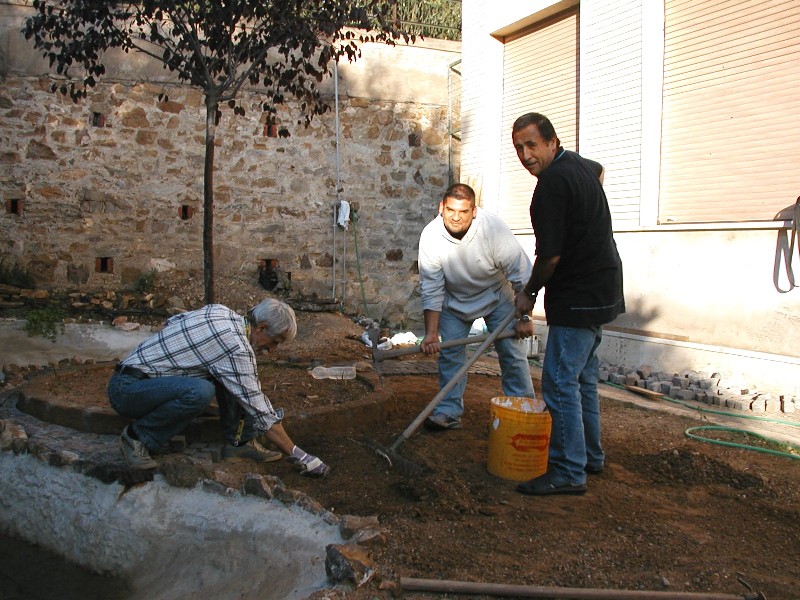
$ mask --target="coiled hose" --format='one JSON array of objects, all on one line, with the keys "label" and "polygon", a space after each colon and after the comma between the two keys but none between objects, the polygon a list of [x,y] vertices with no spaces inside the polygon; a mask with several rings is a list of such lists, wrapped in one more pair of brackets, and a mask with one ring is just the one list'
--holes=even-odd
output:
[{"label": "coiled hose", "polygon": [[[800,446],[786,442],[767,437],[752,431],[730,427],[705,425],[687,428],[684,433],[687,437],[699,441],[758,452],[784,457],[800,461]],[[714,439],[700,436],[694,433],[698,431],[721,431],[752,436],[763,440],[777,446],[789,448],[793,451],[783,451]],[[690,405],[682,401],[661,395],[660,398],[669,402],[680,405],[691,410],[704,413],[720,415],[735,418],[755,420],[774,423],[792,427],[800,427],[800,423],[752,415],[744,415],[723,411],[719,411]],[[603,382],[607,385],[621,389],[627,389],[623,386],[609,382]]]}]

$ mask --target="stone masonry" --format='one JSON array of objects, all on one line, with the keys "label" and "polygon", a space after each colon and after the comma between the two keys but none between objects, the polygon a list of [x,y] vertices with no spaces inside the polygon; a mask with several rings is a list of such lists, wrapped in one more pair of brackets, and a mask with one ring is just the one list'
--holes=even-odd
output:
[{"label": "stone masonry", "polygon": [[[280,106],[277,126],[288,129],[290,137],[278,137],[260,110],[260,90],[244,90],[240,96],[246,115],[237,117],[225,104],[215,136],[214,207],[215,274],[256,279],[263,260],[274,260],[299,298],[331,299],[336,275],[336,297],[345,302],[344,310],[399,324],[421,319],[416,272],[417,239],[425,224],[435,216],[438,200],[451,179],[446,65],[458,56],[459,45],[437,48],[408,48],[397,51],[422,53],[413,64],[401,58],[401,69],[418,69],[399,78],[386,61],[393,50],[364,51],[362,71],[341,69],[337,135],[336,102],[329,84],[322,88],[332,110],[304,127],[297,105]],[[59,289],[106,289],[129,285],[149,269],[203,282],[203,184],[206,112],[201,91],[166,80],[104,79],[78,104],[49,90],[55,78],[23,64],[14,72],[14,59],[0,82],[0,192],[4,206],[0,213],[0,260],[30,270],[39,285]],[[351,220],[346,230],[333,224],[340,199],[351,203]]]}]

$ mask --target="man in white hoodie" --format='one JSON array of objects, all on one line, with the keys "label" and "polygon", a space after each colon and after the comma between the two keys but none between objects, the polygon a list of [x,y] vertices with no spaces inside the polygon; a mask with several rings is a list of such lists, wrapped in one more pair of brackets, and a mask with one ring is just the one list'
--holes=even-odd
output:
[{"label": "man in white hoodie", "polygon": [[[514,310],[514,294],[522,289],[530,275],[532,263],[502,218],[477,208],[474,190],[466,184],[453,184],[444,194],[439,206],[439,215],[425,227],[420,237],[418,261],[425,327],[425,336],[420,347],[425,354],[439,353],[438,362],[440,388],[445,386],[466,362],[466,346],[440,348],[440,342],[467,336],[475,320],[483,317],[490,332]],[[505,338],[495,342],[501,368],[503,395],[535,398],[525,345],[518,339]],[[466,375],[440,402],[423,424],[432,431],[460,428],[463,409],[463,394],[467,381]],[[515,330],[517,338],[523,338],[533,336],[533,323],[528,313],[508,327]]]}]

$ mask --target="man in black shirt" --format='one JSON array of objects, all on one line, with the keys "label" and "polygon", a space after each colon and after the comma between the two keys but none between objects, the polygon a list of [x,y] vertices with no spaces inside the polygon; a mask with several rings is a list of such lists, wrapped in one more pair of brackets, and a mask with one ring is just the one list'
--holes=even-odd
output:
[{"label": "man in black shirt", "polygon": [[562,148],[551,122],[539,113],[527,113],[516,120],[511,131],[514,147],[523,166],[538,179],[530,207],[531,220],[536,239],[536,257],[528,283],[515,299],[517,314],[526,314],[533,308],[539,290],[545,288],[545,310],[548,326],[548,333],[542,377],[542,394],[553,419],[547,473],[517,486],[521,493],[533,495],[586,493],[586,473],[599,473],[603,470],[605,457],[600,438],[600,418],[597,388],[599,362],[596,352],[602,337],[602,325],[611,321],[625,310],[622,280],[622,267],[613,236],[610,211],[602,186],[603,166]]}]

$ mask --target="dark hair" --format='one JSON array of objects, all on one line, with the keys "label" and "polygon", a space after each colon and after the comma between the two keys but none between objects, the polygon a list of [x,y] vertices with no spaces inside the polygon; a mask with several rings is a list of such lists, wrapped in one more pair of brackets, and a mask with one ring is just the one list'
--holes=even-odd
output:
[{"label": "dark hair", "polygon": [[526,127],[532,125],[536,125],[539,133],[546,142],[554,139],[558,140],[554,127],[547,117],[539,113],[532,112],[524,114],[516,119],[512,127],[512,134],[517,132]]},{"label": "dark hair", "polygon": [[460,200],[465,200],[469,201],[474,205],[476,201],[476,196],[474,190],[468,185],[460,183],[450,185],[444,193],[442,199],[444,202],[448,198],[452,198]]}]

